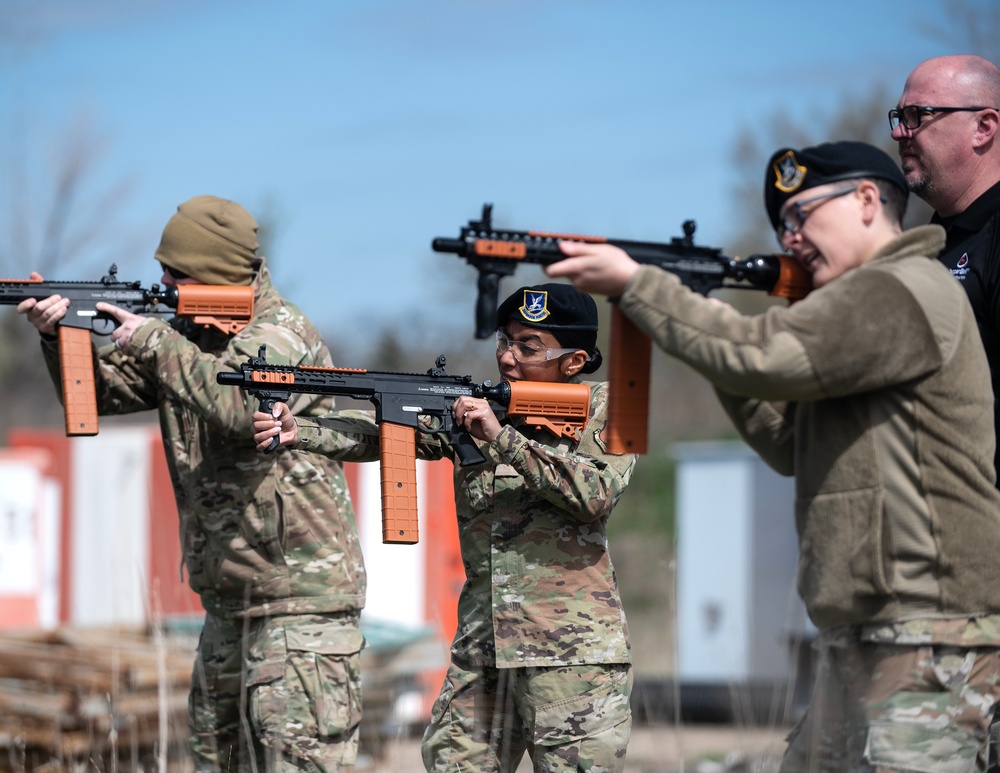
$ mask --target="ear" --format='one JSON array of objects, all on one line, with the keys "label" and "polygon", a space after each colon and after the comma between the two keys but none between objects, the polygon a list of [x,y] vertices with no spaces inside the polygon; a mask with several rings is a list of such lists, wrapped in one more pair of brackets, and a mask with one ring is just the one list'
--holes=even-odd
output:
[{"label": "ear", "polygon": [[881,210],[881,194],[877,185],[868,179],[860,183],[856,192],[862,207],[862,215],[865,225],[870,225],[874,219],[877,212]]},{"label": "ear", "polygon": [[564,357],[560,361],[560,371],[564,376],[571,377],[579,373],[588,361],[588,356],[586,352],[582,350],[578,350]]},{"label": "ear", "polygon": [[974,147],[981,147],[986,145],[995,139],[1000,128],[1000,113],[995,109],[990,108],[981,112],[978,117],[975,126],[973,139],[974,143]]}]

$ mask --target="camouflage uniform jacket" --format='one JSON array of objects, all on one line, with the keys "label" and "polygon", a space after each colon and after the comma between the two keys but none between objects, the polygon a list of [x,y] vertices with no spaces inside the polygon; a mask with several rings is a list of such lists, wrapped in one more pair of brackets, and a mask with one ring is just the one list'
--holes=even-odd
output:
[{"label": "camouflage uniform jacket", "polygon": [[[600,437],[606,423],[607,387],[592,383],[590,417],[579,443],[512,420],[489,444],[479,444],[487,461],[484,465],[455,468],[455,492],[460,541],[466,576],[458,607],[459,626],[452,647],[453,656],[468,664],[503,668],[598,663],[629,663],[631,658],[625,617],[607,542],[607,521],[632,474],[636,457],[609,455]],[[378,457],[378,434],[371,416],[346,411],[324,419],[299,421],[300,446],[334,455],[341,460],[370,461]],[[423,458],[455,457],[436,435],[421,434],[417,453]]]},{"label": "camouflage uniform jacket", "polygon": [[[251,616],[359,610],[364,605],[366,578],[354,514],[340,463],[302,450],[283,449],[271,456],[258,453],[251,438],[251,416],[257,404],[241,390],[216,384],[219,370],[234,370],[265,343],[270,362],[331,367],[331,357],[317,330],[296,306],[285,301],[272,286],[263,263],[255,280],[254,318],[235,337],[195,326],[187,319],[147,320],[135,332],[124,351],[102,346],[95,358],[99,413],[109,415],[157,409],[168,466],[178,506],[183,554],[193,589],[200,594],[205,608],[216,615],[243,614]],[[309,395],[293,395],[291,408],[302,415],[321,415],[332,409],[332,401]],[[43,337],[43,350],[58,388],[58,344]]]},{"label": "camouflage uniform jacket", "polygon": [[934,258],[945,241],[938,226],[922,226],[897,235],[866,262],[789,307],[773,307],[763,314],[747,316],[694,295],[663,271],[643,266],[629,282],[620,307],[665,350],[692,365],[712,382],[744,438],[779,472],[796,477],[796,522],[799,539],[798,589],[812,620],[821,631],[938,618],[940,624],[922,627],[950,640],[981,640],[978,623],[965,631],[966,622],[1000,613],[1000,495],[994,487],[992,397],[988,368],[973,313],[962,288]]}]

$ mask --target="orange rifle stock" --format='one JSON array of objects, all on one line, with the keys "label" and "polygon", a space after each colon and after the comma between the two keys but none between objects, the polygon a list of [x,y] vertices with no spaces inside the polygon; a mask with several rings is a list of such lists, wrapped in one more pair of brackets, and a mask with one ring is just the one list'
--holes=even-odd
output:
[{"label": "orange rifle stock", "polygon": [[98,415],[91,333],[108,334],[116,325],[114,318],[97,311],[96,304],[103,301],[137,314],[171,313],[192,319],[195,324],[216,328],[227,334],[235,334],[246,326],[253,314],[253,287],[246,286],[182,285],[161,290],[158,284],[144,290],[138,281],[121,282],[116,277],[117,268],[113,264],[101,281],[51,281],[24,279],[0,279],[0,304],[13,306],[29,298],[41,300],[57,294],[71,301],[66,316],[57,324],[66,433],[70,436],[92,436],[98,433]]},{"label": "orange rifle stock", "polygon": [[[744,259],[725,257],[720,250],[694,244],[695,222],[690,220],[683,223],[684,235],[667,243],[645,242],[584,235],[535,231],[519,231],[497,228],[492,223],[492,205],[484,204],[481,218],[462,227],[458,238],[439,237],[433,240],[432,249],[439,252],[454,253],[466,259],[479,272],[476,308],[476,338],[486,338],[495,331],[499,279],[513,274],[520,263],[552,264],[565,258],[558,245],[560,241],[604,243],[619,247],[639,263],[655,265],[678,276],[686,286],[704,295],[718,288],[757,289],[794,301],[805,296],[812,287],[808,273],[789,256],[780,254],[756,254]],[[648,446],[648,414],[651,341],[614,305],[610,335],[608,449],[612,453],[646,453]]]},{"label": "orange rifle stock", "polygon": [[[454,422],[451,412],[452,403],[460,396],[485,397],[534,426],[544,426],[557,435],[579,438],[589,413],[589,388],[584,384],[535,384],[527,382],[474,383],[471,376],[452,376],[445,373],[443,356],[424,374],[371,371],[363,369],[273,365],[266,362],[266,347],[261,347],[257,357],[248,358],[239,372],[218,372],[217,383],[240,387],[260,401],[260,410],[269,413],[276,402],[288,402],[292,392],[346,397],[373,402],[379,432],[383,543],[414,544],[419,540],[416,476],[416,431],[446,434],[455,448],[461,467],[486,461],[472,436]],[[434,422],[430,427],[421,422],[421,416]],[[268,452],[278,446],[276,437]]]},{"label": "orange rifle stock", "polygon": [[569,438],[579,441],[589,416],[590,402],[590,389],[588,385],[580,383],[516,381],[506,382],[484,389],[484,396],[504,407],[508,415],[517,416],[530,426],[543,427],[556,436]]}]

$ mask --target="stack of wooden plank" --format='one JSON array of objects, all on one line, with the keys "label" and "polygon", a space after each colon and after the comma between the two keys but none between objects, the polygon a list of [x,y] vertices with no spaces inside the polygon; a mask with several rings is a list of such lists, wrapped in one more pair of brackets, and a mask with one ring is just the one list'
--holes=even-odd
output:
[{"label": "stack of wooden plank", "polygon": [[117,627],[100,629],[63,629],[47,632],[6,633],[0,636],[0,770],[68,769],[77,761],[105,761],[98,769],[113,769],[118,759],[126,763],[124,769],[162,769],[158,763],[149,768],[150,760],[179,759],[185,755],[187,732],[187,698],[196,641],[186,637],[167,637],[143,628]]},{"label": "stack of wooden plank", "polygon": [[[140,626],[117,626],[113,628],[65,628],[52,631],[0,632],[0,773],[34,771],[189,771],[190,759],[187,749],[187,701],[199,627],[181,628],[167,636]],[[421,702],[428,687],[421,678],[444,668],[446,648],[429,630],[412,630],[397,625],[367,623],[363,628],[369,645],[361,652],[364,702],[360,754],[380,771],[391,745],[412,732],[411,721],[421,730],[427,717],[398,715],[402,695]],[[437,690],[437,679],[429,688]]]}]

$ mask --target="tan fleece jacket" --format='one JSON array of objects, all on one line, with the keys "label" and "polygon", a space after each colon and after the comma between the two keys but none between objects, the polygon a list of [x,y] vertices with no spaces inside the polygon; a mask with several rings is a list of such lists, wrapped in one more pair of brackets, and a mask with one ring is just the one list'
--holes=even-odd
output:
[{"label": "tan fleece jacket", "polygon": [[621,300],[622,309],[665,350],[689,364],[711,381],[742,436],[780,473],[797,477],[796,522],[799,538],[798,588],[814,623],[823,631],[839,625],[891,621],[909,617],[969,616],[1000,610],[1000,498],[993,481],[993,399],[987,363],[972,311],[963,289],[934,258],[945,242],[942,228],[926,225],[907,231],[883,247],[872,259],[791,306],[748,317],[685,289],[675,276],[646,265],[633,276]]}]

